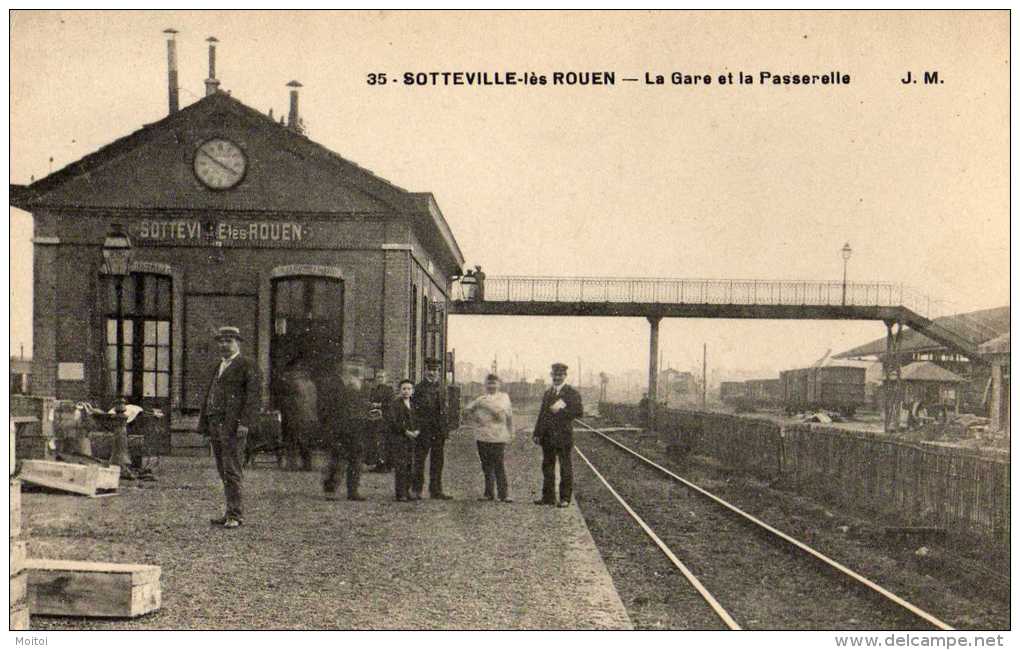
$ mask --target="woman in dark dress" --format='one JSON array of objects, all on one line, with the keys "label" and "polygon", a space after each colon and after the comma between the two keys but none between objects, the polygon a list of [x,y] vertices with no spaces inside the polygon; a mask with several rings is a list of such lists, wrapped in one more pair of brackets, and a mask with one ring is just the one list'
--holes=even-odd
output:
[{"label": "woman in dark dress", "polygon": [[389,442],[394,470],[396,501],[408,501],[413,500],[410,494],[411,474],[414,450],[414,443],[420,432],[417,423],[411,398],[414,391],[414,384],[408,379],[404,379],[400,383],[398,396],[391,402],[386,414],[389,424]]}]

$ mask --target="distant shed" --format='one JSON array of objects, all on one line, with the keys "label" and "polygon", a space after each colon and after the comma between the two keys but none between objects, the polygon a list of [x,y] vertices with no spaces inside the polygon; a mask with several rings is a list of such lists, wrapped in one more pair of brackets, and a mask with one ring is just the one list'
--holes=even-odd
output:
[{"label": "distant shed", "polygon": [[981,345],[979,350],[991,364],[991,375],[985,401],[987,404],[991,421],[990,426],[993,431],[1005,431],[1008,435],[1010,428],[1010,334],[1006,333]]}]

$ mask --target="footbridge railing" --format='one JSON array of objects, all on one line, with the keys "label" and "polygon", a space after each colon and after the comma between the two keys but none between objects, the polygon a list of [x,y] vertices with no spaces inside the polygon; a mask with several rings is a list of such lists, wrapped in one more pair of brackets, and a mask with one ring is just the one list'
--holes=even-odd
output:
[{"label": "footbridge railing", "polygon": [[515,277],[497,276],[485,278],[483,300],[488,301],[556,302],[607,302],[680,304],[793,305],[831,306],[838,305],[885,306],[902,305],[904,285],[884,282],[850,283],[828,282],[763,280],[565,277]]},{"label": "footbridge railing", "polygon": [[844,283],[761,280],[700,280],[653,278],[557,278],[535,277],[495,277],[484,280],[483,299],[495,301],[556,302],[627,302],[640,303],[762,305],[898,305],[903,303],[904,286],[890,283],[848,283],[844,294]]},{"label": "footbridge railing", "polygon": [[936,341],[976,359],[978,344],[995,336],[997,332],[948,303],[903,284],[887,282],[849,282],[736,279],[637,278],[519,276],[491,276],[484,279],[481,295],[471,293],[476,285],[457,283],[452,298],[461,303],[479,302],[491,307],[494,314],[517,305],[522,313],[542,310],[548,314],[550,307],[575,305],[582,313],[599,304],[622,314],[612,305],[663,306],[705,306],[721,313],[731,314],[744,307],[771,314],[781,310],[806,318],[865,313],[886,314],[892,309],[905,324]]}]

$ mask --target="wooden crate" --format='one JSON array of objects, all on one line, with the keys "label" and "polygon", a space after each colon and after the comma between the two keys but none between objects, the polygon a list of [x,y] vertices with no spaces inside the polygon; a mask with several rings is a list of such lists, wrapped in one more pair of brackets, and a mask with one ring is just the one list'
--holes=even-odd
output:
[{"label": "wooden crate", "polygon": [[22,511],[21,502],[21,481],[17,479],[10,479],[10,522],[9,533],[12,540],[21,534],[21,515]]},{"label": "wooden crate", "polygon": [[40,423],[42,435],[50,439],[54,438],[53,428],[55,404],[55,398],[49,397],[11,394],[9,403],[10,415],[16,417],[33,417]]},{"label": "wooden crate", "polygon": [[120,467],[115,465],[107,467],[96,465],[83,465],[51,461],[27,460],[22,463],[20,478],[27,483],[93,497],[116,492],[119,485]]},{"label": "wooden crate", "polygon": [[10,526],[9,531],[10,565],[10,609],[9,630],[29,630],[29,614],[27,594],[26,544],[21,537],[21,481],[17,479],[10,479]]},{"label": "wooden crate", "polygon": [[30,625],[29,608],[28,601],[24,600],[20,602],[12,602],[10,606],[10,615],[9,630],[28,630]]},{"label": "wooden crate", "polygon": [[34,614],[69,616],[131,618],[158,610],[161,605],[160,567],[152,565],[119,564],[43,559],[32,558],[27,561],[29,605]]},{"label": "wooden crate", "polygon": [[26,564],[26,542],[20,539],[11,539],[10,544],[10,575],[12,577],[21,572],[24,568]]},{"label": "wooden crate", "polygon": [[27,583],[28,571],[22,570],[17,575],[10,577],[10,603],[15,603],[27,601]]},{"label": "wooden crate", "polygon": [[55,442],[52,436],[44,435],[41,422],[34,416],[11,416],[11,421],[16,428],[15,441],[16,456],[20,459],[52,459],[55,449]]}]

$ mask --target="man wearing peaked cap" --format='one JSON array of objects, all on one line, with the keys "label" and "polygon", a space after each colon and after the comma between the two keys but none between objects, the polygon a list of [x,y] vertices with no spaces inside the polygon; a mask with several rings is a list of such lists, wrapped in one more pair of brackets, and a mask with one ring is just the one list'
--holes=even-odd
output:
[{"label": "man wearing peaked cap", "polygon": [[221,358],[210,370],[210,380],[199,418],[199,431],[209,438],[214,453],[217,470],[223,483],[226,503],[225,514],[221,517],[212,519],[210,523],[228,528],[238,528],[243,522],[242,499],[241,493],[243,457],[249,428],[255,423],[259,401],[259,383],[257,370],[251,360],[241,355],[240,344],[243,339],[237,327],[225,326],[219,328],[215,336]]},{"label": "man wearing peaked cap", "polygon": [[442,478],[448,423],[445,391],[439,377],[441,364],[439,360],[431,357],[425,360],[425,378],[415,386],[412,399],[421,433],[415,441],[416,445],[412,472],[411,499],[420,499],[424,486],[424,474],[425,458],[429,457],[429,494],[432,499],[448,500],[452,498],[443,491]]},{"label": "man wearing peaked cap", "polygon": [[[581,396],[574,388],[565,383],[568,367],[564,364],[558,362],[551,365],[552,386],[543,397],[533,436],[534,442],[542,447],[542,466],[543,482],[541,499],[534,502],[538,505],[557,505],[562,508],[568,507],[572,496],[572,473],[573,419],[583,416],[583,408]],[[560,478],[558,500],[556,493],[555,476],[557,463],[559,463]]]}]

